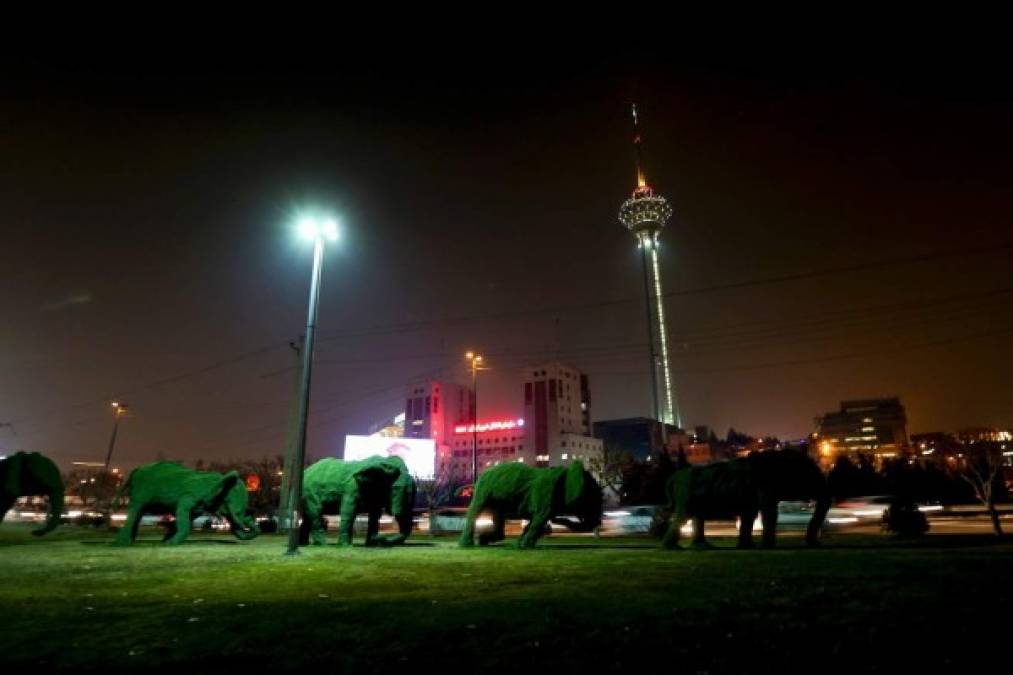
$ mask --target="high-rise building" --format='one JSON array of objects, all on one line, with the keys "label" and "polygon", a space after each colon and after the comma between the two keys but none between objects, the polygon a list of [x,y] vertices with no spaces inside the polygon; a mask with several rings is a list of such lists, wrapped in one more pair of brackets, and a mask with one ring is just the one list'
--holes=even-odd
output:
[{"label": "high-rise building", "polygon": [[591,437],[590,406],[590,396],[587,376],[560,363],[549,363],[537,366],[530,366],[525,369],[524,395],[525,447],[528,461],[533,461],[536,466],[553,466],[575,459],[588,459],[600,457],[602,452],[602,441]]},{"label": "high-rise building", "polygon": [[651,416],[665,423],[682,427],[681,415],[674,394],[669,358],[662,287],[658,257],[659,236],[672,214],[672,208],[664,197],[656,193],[647,181],[642,154],[642,138],[639,130],[637,106],[633,104],[633,140],[636,162],[636,186],[631,197],[620,206],[619,220],[635,236],[642,260],[649,352],[649,370],[651,378],[653,410]]},{"label": "high-rise building", "polygon": [[817,431],[816,444],[819,454],[826,462],[841,454],[850,455],[865,454],[881,458],[890,458],[908,451],[905,410],[898,397],[889,398],[842,401],[839,411],[829,412],[816,420]]},{"label": "high-rise building", "polygon": [[404,438],[430,438],[436,441],[438,446],[451,436],[456,425],[473,421],[474,415],[474,398],[470,388],[452,383],[434,380],[408,386],[404,422]]}]

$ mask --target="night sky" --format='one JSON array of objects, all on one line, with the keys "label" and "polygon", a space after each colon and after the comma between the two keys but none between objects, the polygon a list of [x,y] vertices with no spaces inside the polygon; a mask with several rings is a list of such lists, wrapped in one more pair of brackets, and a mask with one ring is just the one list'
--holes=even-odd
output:
[{"label": "night sky", "polygon": [[974,425],[1013,427],[1011,167],[1013,98],[1003,64],[989,54],[904,51],[853,56],[797,54],[651,58],[620,52],[608,59],[556,54],[508,58],[446,52],[425,57],[315,52],[303,62],[237,55],[217,59],[101,58],[61,62],[25,56],[0,96],[0,270],[0,424],[0,450],[42,450],[61,463],[103,459],[112,421],[109,400],[129,402],[114,464],[128,466],[155,459],[259,457],[282,449],[295,360],[287,343],[303,331],[312,247],[293,236],[292,221],[301,208],[329,209],[341,222],[343,239],[326,253],[308,454],[334,454],[346,433],[359,433],[403,408],[405,382],[430,376],[466,381],[464,351],[478,349],[494,370],[483,374],[482,418],[520,413],[519,371],[524,365],[559,359],[590,373],[593,419],[646,415],[650,409],[640,268],[635,243],[615,216],[634,183],[628,104],[641,104],[649,180],[675,207],[661,250],[677,394],[687,423],[792,438],[813,431],[813,419],[848,398],[901,395],[912,433]]}]

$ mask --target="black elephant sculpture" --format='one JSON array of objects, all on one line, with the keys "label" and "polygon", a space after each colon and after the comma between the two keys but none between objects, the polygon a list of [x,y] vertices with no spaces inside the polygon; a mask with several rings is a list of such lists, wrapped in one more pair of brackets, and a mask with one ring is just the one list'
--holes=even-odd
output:
[{"label": "black elephant sculpture", "polygon": [[[345,461],[333,458],[319,460],[305,470],[303,481],[302,520],[300,531],[300,544],[310,544],[322,545],[326,543],[326,532],[323,515],[340,514],[338,545],[351,545],[356,514],[363,512],[368,514],[365,546],[394,545],[403,543],[412,531],[416,484],[402,458],[396,456],[384,457],[378,455],[357,461]],[[398,525],[398,534],[381,537],[378,533],[380,516],[385,511],[393,516]]]},{"label": "black elephant sculpture", "polygon": [[479,536],[479,545],[485,545],[504,539],[505,519],[519,518],[528,520],[517,543],[518,548],[533,548],[551,519],[563,515],[578,516],[583,529],[591,529],[601,525],[602,499],[601,487],[576,459],[567,467],[535,468],[522,463],[513,462],[497,465],[485,471],[476,484],[459,545],[465,547],[474,545],[475,520],[483,511],[492,513],[493,530]]},{"label": "black elephant sculpture", "polygon": [[740,548],[753,547],[752,530],[756,516],[760,514],[763,530],[762,545],[769,548],[775,545],[779,501],[814,499],[817,505],[807,527],[805,540],[810,546],[818,545],[819,532],[832,501],[827,479],[814,461],[804,454],[793,451],[772,451],[751,454],[746,457],[707,465],[686,467],[678,470],[667,481],[666,492],[671,510],[669,524],[663,539],[663,546],[670,549],[679,548],[680,529],[691,517],[694,529],[693,545],[707,547],[704,530],[706,520],[740,517],[738,544]]},{"label": "black elephant sculpture", "polygon": [[47,516],[43,527],[33,530],[32,534],[39,536],[46,534],[60,525],[64,502],[64,486],[59,470],[53,461],[38,452],[17,452],[0,461],[0,523],[19,497],[45,495],[49,500]]},{"label": "black elephant sculpture", "polygon": [[127,480],[117,492],[112,509],[116,509],[125,492],[130,495],[127,520],[117,535],[115,544],[128,546],[135,539],[141,516],[146,512],[169,512],[175,514],[175,520],[169,527],[163,541],[169,544],[179,544],[185,541],[191,532],[192,519],[203,512],[222,516],[229,522],[232,534],[241,540],[249,540],[259,535],[259,529],[254,519],[246,513],[248,501],[247,487],[235,470],[225,474],[193,470],[172,462],[156,462],[139,467],[131,472]]}]

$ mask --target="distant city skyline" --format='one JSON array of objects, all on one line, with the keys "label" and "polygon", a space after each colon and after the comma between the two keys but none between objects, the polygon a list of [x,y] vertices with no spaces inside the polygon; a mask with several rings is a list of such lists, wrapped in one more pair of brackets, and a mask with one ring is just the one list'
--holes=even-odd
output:
[{"label": "distant city skyline", "polygon": [[327,251],[307,452],[320,456],[400,410],[405,383],[427,376],[469,382],[461,354],[478,349],[492,370],[481,375],[488,409],[507,408],[528,365],[557,359],[589,375],[595,420],[647,416],[650,410],[640,259],[628,232],[616,224],[616,206],[630,195],[629,103],[636,101],[649,121],[651,182],[675,208],[660,250],[673,382],[684,424],[794,439],[814,431],[813,420],[846,400],[899,396],[908,412],[908,433],[1013,426],[1011,284],[1010,96],[992,87],[990,71],[878,61],[767,63],[749,62],[695,64],[656,60],[633,73],[625,60],[588,62],[562,76],[542,63],[434,67],[421,76],[398,62],[350,71],[323,60],[313,70],[282,64],[238,76],[194,62],[127,64],[110,70],[33,62],[0,96],[6,132],[0,145],[4,327],[0,342],[0,449],[43,450],[59,462],[104,459],[113,421],[108,402],[122,398],[131,408],[119,427],[114,463],[129,466],[157,458],[257,457],[282,453],[295,363],[290,347],[303,325],[311,251],[292,235],[293,216],[300,208],[325,207],[340,217],[343,239]]}]

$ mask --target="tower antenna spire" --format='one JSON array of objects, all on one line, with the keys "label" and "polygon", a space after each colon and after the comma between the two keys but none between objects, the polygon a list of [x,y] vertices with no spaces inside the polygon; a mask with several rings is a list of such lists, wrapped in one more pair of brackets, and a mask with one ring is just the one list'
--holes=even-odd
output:
[{"label": "tower antenna spire", "polygon": [[633,138],[637,178],[637,188],[646,188],[647,184],[642,152],[642,139],[639,128],[638,109],[636,103],[632,103]]}]

